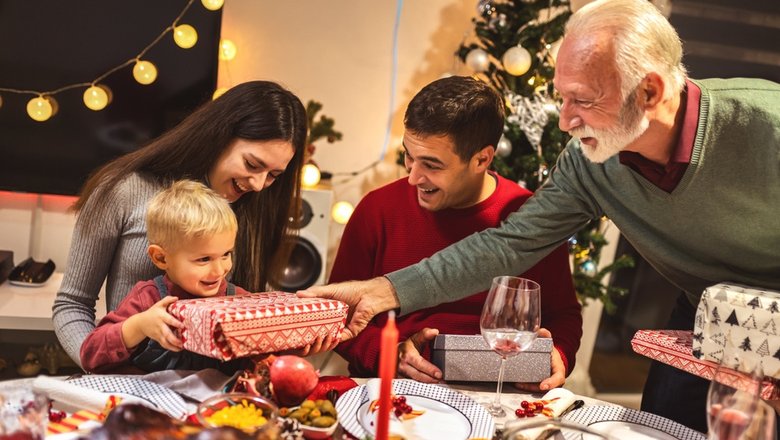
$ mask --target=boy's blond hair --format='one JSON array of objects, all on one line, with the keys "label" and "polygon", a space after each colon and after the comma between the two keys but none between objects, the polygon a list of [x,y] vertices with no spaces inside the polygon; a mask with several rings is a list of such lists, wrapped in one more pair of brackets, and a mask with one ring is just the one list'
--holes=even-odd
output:
[{"label": "boy's blond hair", "polygon": [[188,239],[205,235],[237,230],[238,226],[236,217],[227,200],[203,184],[192,180],[180,180],[175,182],[169,187],[161,191],[151,199],[148,205],[146,216],[147,236],[150,243],[164,247],[173,247]]}]

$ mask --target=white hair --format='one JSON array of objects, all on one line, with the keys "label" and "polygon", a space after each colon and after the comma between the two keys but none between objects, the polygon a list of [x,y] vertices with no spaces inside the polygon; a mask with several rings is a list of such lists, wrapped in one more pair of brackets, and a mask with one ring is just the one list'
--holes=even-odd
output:
[{"label": "white hair", "polygon": [[687,73],[682,61],[683,50],[681,41],[676,31],[658,9],[647,0],[596,0],[584,6],[571,16],[566,26],[566,36],[585,35],[597,32],[606,32],[614,38],[616,52],[616,62],[621,78],[621,91],[623,101],[632,93],[648,73],[657,72],[672,87],[664,93],[666,98],[681,92],[684,87]]}]

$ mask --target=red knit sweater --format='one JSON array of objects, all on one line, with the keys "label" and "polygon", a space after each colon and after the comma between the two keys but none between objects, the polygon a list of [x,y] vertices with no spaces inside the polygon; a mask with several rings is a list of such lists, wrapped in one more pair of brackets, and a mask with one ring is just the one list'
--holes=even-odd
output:
[{"label": "red knit sweater", "polygon": [[[493,194],[479,204],[463,209],[447,209],[436,212],[425,210],[418,205],[415,187],[404,178],[369,193],[359,203],[345,229],[329,281],[363,280],[386,274],[418,262],[457,241],[475,232],[499,225],[502,220],[521,206],[532,194],[507,179],[497,176],[497,187]],[[581,308],[575,296],[566,249],[563,245],[522,275],[538,282],[542,288],[542,326],[550,330],[556,347],[562,356],[569,373],[573,367],[582,332]],[[484,291],[458,301],[410,313],[397,319],[400,340],[404,340],[424,327],[438,328],[441,334],[480,334],[479,318],[486,295]],[[377,316],[356,338],[339,344],[335,350],[349,362],[352,376],[376,377],[378,370],[380,332],[386,321],[386,313]],[[430,346],[421,353],[430,360]],[[490,280],[485,280],[485,288],[489,288]]]}]

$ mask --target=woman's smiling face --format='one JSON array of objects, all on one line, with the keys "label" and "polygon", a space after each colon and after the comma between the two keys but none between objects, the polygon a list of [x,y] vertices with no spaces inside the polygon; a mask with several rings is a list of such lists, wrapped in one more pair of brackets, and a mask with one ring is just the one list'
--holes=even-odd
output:
[{"label": "woman's smiling face", "polygon": [[280,140],[250,140],[238,138],[231,143],[220,156],[208,174],[209,187],[232,203],[239,199],[242,195],[250,191],[260,191],[271,185],[285,170],[294,155],[294,149],[290,141]]}]

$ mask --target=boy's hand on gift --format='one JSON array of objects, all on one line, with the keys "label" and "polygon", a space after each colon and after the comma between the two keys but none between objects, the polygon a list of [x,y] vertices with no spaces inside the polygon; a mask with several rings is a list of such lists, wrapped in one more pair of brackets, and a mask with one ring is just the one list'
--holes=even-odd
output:
[{"label": "boy's hand on gift", "polygon": [[442,376],[441,370],[423,357],[420,353],[424,346],[434,339],[439,333],[438,329],[429,328],[425,328],[398,345],[398,351],[399,360],[397,372],[400,377],[407,377],[425,383],[440,383]]},{"label": "boy's hand on gift", "polygon": [[177,297],[167,296],[156,303],[151,307],[145,311],[134,315],[124,322],[122,328],[123,338],[128,348],[136,346],[147,337],[157,342],[165,349],[178,352],[182,350],[183,345],[179,338],[174,334],[171,328],[179,329],[185,327],[180,321],[167,312],[167,307],[171,304],[177,301]]},{"label": "boy's hand on gift", "polygon": [[[519,389],[526,391],[535,392],[546,391],[561,386],[565,383],[566,375],[566,370],[560,353],[557,348],[553,347],[551,354],[551,376],[538,383],[515,383],[514,386]],[[552,336],[550,331],[541,327],[537,333],[537,337],[547,338],[551,338]]]}]

